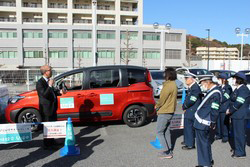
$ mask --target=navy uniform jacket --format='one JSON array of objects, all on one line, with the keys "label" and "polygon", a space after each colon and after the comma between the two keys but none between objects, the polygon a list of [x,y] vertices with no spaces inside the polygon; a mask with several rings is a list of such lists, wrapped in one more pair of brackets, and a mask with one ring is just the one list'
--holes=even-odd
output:
[{"label": "navy uniform jacket", "polygon": [[229,113],[230,111],[231,115],[232,113],[231,118],[236,119],[246,119],[248,110],[249,110],[250,92],[246,85],[242,85],[238,88],[236,88],[231,97],[231,101]]},{"label": "navy uniform jacket", "polygon": [[[197,112],[198,116],[202,119],[206,120],[207,121],[212,121],[210,122],[215,123],[217,119],[219,111],[221,100],[221,94],[218,92],[216,92],[210,97],[208,99],[201,108]],[[202,130],[209,130],[210,126],[208,125],[203,124],[198,122],[197,119],[195,119],[194,124],[194,128]],[[205,97],[209,95],[213,90],[217,90],[221,91],[219,87],[217,85],[210,90],[208,92]]]},{"label": "navy uniform jacket", "polygon": [[226,84],[223,88],[221,87],[222,96],[222,100],[219,112],[225,113],[228,108],[229,108],[230,104],[230,97],[232,93],[232,89],[230,85],[228,84]]},{"label": "navy uniform jacket", "polygon": [[196,111],[198,107],[201,102],[201,97],[202,93],[200,88],[198,84],[196,83],[195,83],[191,86],[192,87],[188,89],[187,95],[184,102],[183,107],[182,105],[183,110],[186,110],[185,114],[184,112],[184,117],[188,119],[194,119],[194,114]]}]

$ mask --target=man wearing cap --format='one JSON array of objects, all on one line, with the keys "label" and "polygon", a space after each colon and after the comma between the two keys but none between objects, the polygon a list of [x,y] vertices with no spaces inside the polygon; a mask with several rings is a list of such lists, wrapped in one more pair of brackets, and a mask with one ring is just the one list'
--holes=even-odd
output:
[{"label": "man wearing cap", "polygon": [[198,107],[196,112],[195,113],[195,117],[194,124],[196,139],[197,150],[198,160],[198,166],[196,167],[208,166],[212,166],[214,162],[212,158],[211,143],[209,139],[210,135],[210,133],[209,129],[212,128],[214,129],[217,118],[221,100],[221,92],[219,88],[216,84],[218,80],[215,76],[211,75],[206,75],[208,76],[203,76],[200,80],[201,85],[204,91],[208,92]]},{"label": "man wearing cap", "polygon": [[231,98],[231,104],[229,109],[226,113],[227,115],[231,115],[232,123],[233,130],[234,144],[233,148],[234,152],[232,155],[232,158],[244,158],[246,157],[246,153],[245,149],[246,145],[246,121],[247,113],[250,101],[250,92],[246,85],[245,86],[246,77],[244,73],[239,72],[235,74],[234,79],[234,83],[236,87]]},{"label": "man wearing cap", "polygon": [[226,112],[229,107],[230,103],[230,97],[232,92],[232,88],[228,83],[227,78],[228,80],[228,76],[224,73],[220,73],[218,77],[218,82],[222,92],[222,99],[217,122],[215,140],[217,140],[222,139],[222,143],[226,143],[228,141],[229,123],[229,116],[226,116]]},{"label": "man wearing cap", "polygon": [[184,75],[186,84],[188,86],[188,90],[187,95],[184,102],[182,107],[185,112],[184,115],[184,145],[182,148],[183,150],[187,150],[194,149],[195,147],[195,134],[193,125],[194,121],[194,114],[196,111],[198,107],[201,102],[201,95],[202,93],[200,88],[195,79],[196,77],[195,75],[191,73],[188,73]]}]

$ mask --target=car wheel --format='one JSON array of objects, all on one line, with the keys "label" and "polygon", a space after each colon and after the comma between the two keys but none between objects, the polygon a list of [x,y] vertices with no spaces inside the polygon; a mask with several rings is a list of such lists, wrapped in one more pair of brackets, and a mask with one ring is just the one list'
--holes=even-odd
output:
[{"label": "car wheel", "polygon": [[142,108],[141,106],[137,105],[133,105],[129,107],[125,110],[125,111],[123,115],[123,121],[130,127],[139,127],[145,124],[146,120],[146,113]]},{"label": "car wheel", "polygon": [[[42,120],[40,113],[37,110],[33,109],[26,109],[24,110],[19,114],[18,119],[18,123],[32,123],[41,122]],[[32,131],[36,131],[39,130],[39,125],[32,125],[31,128]]]}]

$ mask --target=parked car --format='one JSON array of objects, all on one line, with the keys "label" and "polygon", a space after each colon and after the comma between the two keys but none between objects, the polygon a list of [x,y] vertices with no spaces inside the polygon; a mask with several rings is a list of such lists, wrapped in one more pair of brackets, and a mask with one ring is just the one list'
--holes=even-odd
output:
[{"label": "parked car", "polygon": [[[154,95],[155,97],[159,97],[160,95],[160,93],[163,87],[163,82],[165,82],[165,80],[164,71],[160,70],[150,70],[150,71],[152,78],[152,84],[154,91]],[[178,89],[178,96],[181,96],[182,94],[183,88],[184,84],[179,80],[178,79],[175,81]],[[184,86],[184,88],[186,91],[187,89]]]},{"label": "parked car", "polygon": [[177,73],[177,79],[181,81],[184,85],[186,87],[184,75],[186,73],[191,73],[196,75],[197,77],[197,82],[202,76],[207,75],[214,75],[211,72],[205,69],[193,68],[178,68],[176,69]]},{"label": "parked car", "polygon": [[217,76],[221,73],[225,73],[228,77],[229,78],[235,75],[237,73],[235,71],[229,70],[210,70],[210,72],[211,72],[216,76]]},{"label": "parked car", "polygon": [[[155,111],[154,107],[155,103],[153,95],[153,90],[151,84],[151,77],[150,73],[146,68],[134,66],[100,66],[96,67],[91,67],[72,70],[64,73],[55,77],[55,87],[60,88],[64,87],[68,92],[62,96],[58,96],[58,105],[57,116],[58,120],[65,120],[70,116],[74,122],[87,122],[92,121],[97,122],[102,121],[123,120],[129,127],[138,127],[143,125],[147,118],[155,117]],[[39,109],[37,90],[23,93],[10,98],[5,112],[6,120],[11,123],[18,122],[18,123],[27,122],[42,122],[42,117],[38,111]]]},{"label": "parked car", "polygon": [[246,74],[246,73],[250,73],[250,70],[242,70],[238,72],[242,72]]}]

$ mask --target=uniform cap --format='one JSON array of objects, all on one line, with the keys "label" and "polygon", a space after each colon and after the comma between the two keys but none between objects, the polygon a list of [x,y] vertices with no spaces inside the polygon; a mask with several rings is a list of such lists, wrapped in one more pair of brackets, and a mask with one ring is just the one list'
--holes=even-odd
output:
[{"label": "uniform cap", "polygon": [[227,74],[223,73],[220,73],[218,76],[218,78],[227,79],[228,79],[228,78]]},{"label": "uniform cap", "polygon": [[232,77],[237,77],[243,79],[243,80],[247,80],[247,79],[244,73],[243,72],[239,72],[237,73]]},{"label": "uniform cap", "polygon": [[218,83],[218,79],[213,75],[202,75],[204,76],[200,77],[199,83],[201,83],[203,81],[207,80],[211,80],[211,81],[216,83],[217,81]]},{"label": "uniform cap", "polygon": [[196,78],[196,75],[191,73],[188,73],[188,72],[184,74],[184,78],[188,78],[193,77],[191,78]]}]

